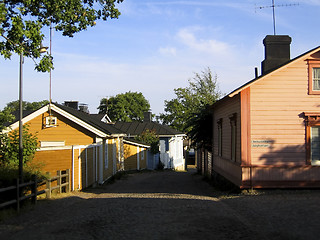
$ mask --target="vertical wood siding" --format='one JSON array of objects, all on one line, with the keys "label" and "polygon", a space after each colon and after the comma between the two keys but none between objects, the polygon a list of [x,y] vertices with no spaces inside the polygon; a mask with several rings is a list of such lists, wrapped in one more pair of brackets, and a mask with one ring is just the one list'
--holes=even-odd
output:
[{"label": "vertical wood siding", "polygon": [[137,163],[137,147],[133,145],[126,143],[124,145],[124,159],[125,157],[124,164],[125,170],[133,170],[137,169],[138,164]]},{"label": "vertical wood siding", "polygon": [[[147,167],[147,153],[146,148],[140,147],[137,146],[126,142],[125,144],[124,142],[124,164],[125,170],[135,170],[138,168],[138,164],[139,165],[139,169],[146,169]],[[144,155],[144,157],[142,160],[142,155]],[[139,160],[139,164],[138,163]]]}]

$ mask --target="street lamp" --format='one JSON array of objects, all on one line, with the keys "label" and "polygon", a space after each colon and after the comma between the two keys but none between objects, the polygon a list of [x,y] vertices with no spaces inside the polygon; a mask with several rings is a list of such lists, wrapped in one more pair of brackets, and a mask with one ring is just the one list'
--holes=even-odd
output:
[{"label": "street lamp", "polygon": [[[23,44],[19,44],[15,43],[8,38],[2,34],[0,32],[0,36],[4,37],[7,41],[16,46],[18,46],[22,47],[22,49],[20,53],[20,58],[19,79],[19,180],[21,184],[23,181],[23,126],[22,122],[23,114],[23,105],[22,107],[23,100],[23,96],[22,92],[23,86],[23,64],[24,60],[23,55],[24,51]],[[40,44],[40,48],[38,49],[40,53],[44,53],[47,51],[48,47],[44,47],[41,42]]]},{"label": "street lamp", "polygon": [[[23,112],[23,65],[24,61],[23,54],[24,51],[22,47],[22,50],[20,54],[20,59],[19,78],[19,182],[22,183],[23,183],[23,123],[22,125]],[[42,53],[46,52],[48,48],[49,47],[43,47],[42,42],[40,45],[39,52]]]}]

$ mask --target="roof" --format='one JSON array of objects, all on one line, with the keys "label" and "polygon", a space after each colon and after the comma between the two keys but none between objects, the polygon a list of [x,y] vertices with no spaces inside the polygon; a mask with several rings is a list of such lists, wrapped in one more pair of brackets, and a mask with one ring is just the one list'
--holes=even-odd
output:
[{"label": "roof", "polygon": [[[20,113],[19,115],[19,110],[15,111],[11,113],[14,117],[13,121],[11,122],[5,122],[4,125],[6,127],[10,126],[13,123],[17,121],[19,121]],[[23,110],[23,118],[34,112],[35,111],[27,110]]]},{"label": "roof", "polygon": [[214,103],[210,108],[214,108],[219,105],[226,100],[233,97],[239,93],[243,90],[249,87],[259,81],[278,71],[279,71],[285,67],[292,64],[298,60],[302,58],[308,56],[306,55],[311,55],[319,51],[320,51],[320,46],[317,47],[308,51],[281,65],[276,68],[271,70],[260,76],[247,82],[234,90],[228,94],[224,97]]},{"label": "roof", "polygon": [[285,67],[292,64],[294,62],[308,55],[314,54],[316,52],[320,51],[320,46],[317,47],[306,52],[289,61],[266,73],[248,82],[234,90],[226,96],[232,97],[240,92],[246,88],[250,86],[260,80],[263,79],[269,75],[280,70]]},{"label": "roof", "polygon": [[98,118],[100,117],[90,115],[90,114],[85,113],[69,107],[55,103],[54,104],[54,105],[61,109],[65,111],[79,119],[96,128],[110,135],[119,135],[123,134],[123,131],[120,130],[113,125],[111,124],[107,124],[101,121],[102,120]]},{"label": "roof", "polygon": [[105,115],[106,114],[90,114],[91,117],[96,119],[100,121],[102,120]]},{"label": "roof", "polygon": [[[51,110],[65,117],[79,125],[94,133],[99,137],[116,136],[122,136],[126,135],[122,131],[118,129],[113,125],[105,123],[95,117],[90,116],[92,115],[77,110],[66,106],[55,103],[50,104],[46,105],[34,111],[24,111],[22,120],[23,124],[27,123],[27,122],[43,113],[48,111],[51,105]],[[18,127],[19,112],[15,113],[14,112],[15,120],[11,123],[5,125],[13,129]]]},{"label": "roof", "polygon": [[154,130],[158,136],[162,137],[167,136],[184,135],[185,134],[181,132],[171,128],[168,126],[164,125],[154,122],[141,122],[136,121],[132,122],[115,122],[114,126],[124,132],[129,136],[134,136],[139,135],[148,129],[150,130]]},{"label": "roof", "polygon": [[150,148],[150,144],[139,141],[132,138],[125,138],[127,137],[123,138],[124,142],[135,145],[144,147],[149,148]]}]

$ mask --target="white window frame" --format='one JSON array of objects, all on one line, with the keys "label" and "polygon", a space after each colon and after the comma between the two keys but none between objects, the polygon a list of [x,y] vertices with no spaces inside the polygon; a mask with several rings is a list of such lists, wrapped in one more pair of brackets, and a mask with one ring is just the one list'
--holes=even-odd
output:
[{"label": "white window frame", "polygon": [[[320,91],[320,76],[319,77],[315,77],[316,73],[315,75],[315,72],[318,71],[318,75],[320,75],[320,68],[319,67],[316,67],[312,68],[312,85],[313,91]],[[318,86],[317,88],[314,86]],[[317,83],[317,84],[314,83],[318,82]]]},{"label": "white window frame", "polygon": [[65,145],[65,141],[40,141],[40,146],[41,148],[50,147],[64,147]]},{"label": "white window frame", "polygon": [[58,125],[57,124],[57,117],[51,116],[47,116],[46,118],[45,116],[45,121],[46,127],[50,127]]}]

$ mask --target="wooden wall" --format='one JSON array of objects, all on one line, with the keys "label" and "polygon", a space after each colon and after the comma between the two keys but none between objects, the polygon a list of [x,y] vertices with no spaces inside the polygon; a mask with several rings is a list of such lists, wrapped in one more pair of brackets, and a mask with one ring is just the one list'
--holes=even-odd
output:
[{"label": "wooden wall", "polygon": [[306,140],[306,129],[303,112],[320,112],[320,99],[319,95],[308,95],[308,67],[306,59],[301,59],[286,67],[271,74],[250,86],[250,95],[251,101],[250,106],[251,110],[250,114],[251,120],[251,163],[253,167],[243,169],[243,187],[305,187],[320,186],[320,168],[316,166],[307,165]]},{"label": "wooden wall", "polygon": [[48,151],[37,151],[33,160],[33,162],[40,164],[41,164],[43,173],[48,172],[53,176],[55,176],[58,170],[63,170],[70,169],[71,172],[72,166],[72,150],[71,148],[69,149],[56,150]]},{"label": "wooden wall", "polygon": [[58,114],[53,112],[53,116],[57,118],[57,126],[48,128],[45,128],[43,123],[45,117],[49,115],[48,113],[42,114],[26,123],[29,125],[29,131],[32,133],[37,133],[38,141],[65,141],[65,146],[78,145],[85,145],[94,143],[95,139],[95,135],[89,131],[77,125],[66,118]]},{"label": "wooden wall", "polygon": [[319,97],[312,95],[308,95],[308,68],[305,61],[300,61],[295,64],[262,80],[251,86],[251,139],[252,143],[251,164],[262,164],[266,165],[295,163],[302,164],[306,164],[305,139],[305,128],[303,112],[307,111],[319,111]]},{"label": "wooden wall", "polygon": [[132,170],[137,169],[138,164],[137,163],[137,147],[133,145],[126,143],[124,145],[124,166],[125,170]]},{"label": "wooden wall", "polygon": [[[240,166],[241,162],[241,128],[240,95],[237,95],[232,98],[225,99],[223,103],[219,104],[214,107],[213,118],[213,143],[212,166],[213,170],[218,173],[224,176],[233,182],[237,182],[241,181],[241,170]],[[231,160],[231,133],[230,116],[235,113],[237,114],[236,126],[237,124],[237,132],[236,136],[237,140],[236,149],[236,161]],[[219,119],[222,119],[222,156],[218,156],[218,123]]]},{"label": "wooden wall", "polygon": [[124,170],[136,170],[139,166],[139,170],[142,169],[146,169],[147,167],[147,149],[143,147],[140,147],[136,145],[125,142],[124,145]]}]

